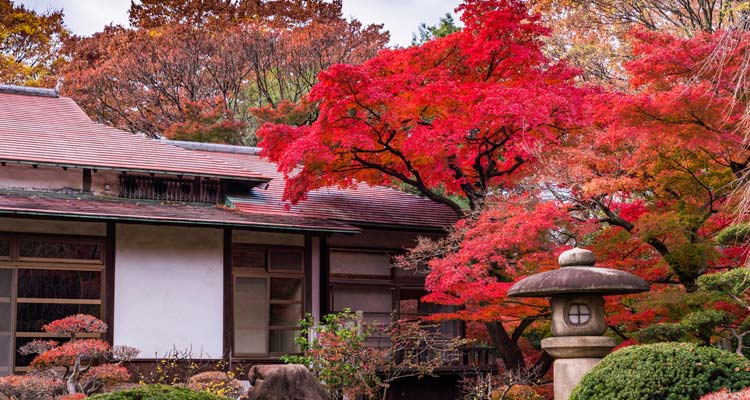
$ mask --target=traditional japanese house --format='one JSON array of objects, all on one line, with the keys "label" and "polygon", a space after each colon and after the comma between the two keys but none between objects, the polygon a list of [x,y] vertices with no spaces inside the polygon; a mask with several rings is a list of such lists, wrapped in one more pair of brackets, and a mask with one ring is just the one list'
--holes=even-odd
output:
[{"label": "traditional japanese house", "polygon": [[[298,322],[305,311],[317,316],[346,308],[363,311],[367,320],[387,322],[393,315],[433,313],[435,306],[421,303],[424,277],[391,268],[391,257],[414,243],[419,235],[441,235],[457,218],[451,210],[426,199],[392,189],[362,185],[356,190],[322,189],[311,193],[308,200],[287,208],[281,199],[285,178],[253,148],[153,140],[93,122],[73,101],[50,90],[0,85],[0,375],[24,371],[31,360],[18,354],[16,348],[36,338],[49,337],[41,327],[52,320],[81,312],[98,316],[110,325],[106,338],[117,345],[124,344],[140,348],[142,361],[155,360],[173,349],[191,349],[195,358],[268,363],[283,354],[297,351]],[[444,334],[458,334],[458,323],[443,323]]]}]

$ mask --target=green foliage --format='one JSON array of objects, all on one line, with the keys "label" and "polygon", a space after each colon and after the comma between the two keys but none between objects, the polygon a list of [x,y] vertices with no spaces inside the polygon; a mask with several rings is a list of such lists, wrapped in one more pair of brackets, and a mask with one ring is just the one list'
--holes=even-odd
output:
[{"label": "green foliage", "polygon": [[[370,376],[362,364],[368,361],[356,356],[367,352],[367,332],[362,326],[356,323],[358,315],[347,308],[344,312],[325,315],[317,327],[311,314],[306,314],[301,323],[301,335],[296,340],[302,351],[302,355],[285,355],[280,358],[287,363],[306,365],[314,373],[319,380],[335,394],[355,385],[363,379],[372,385],[377,378],[377,371],[372,370]],[[309,340],[310,332],[314,332],[314,338]]]},{"label": "green foliage", "polygon": [[687,331],[686,327],[679,323],[659,323],[647,327],[639,332],[639,337],[640,341],[645,343],[668,342],[674,342],[683,340],[687,336]]},{"label": "green foliage", "polygon": [[701,276],[697,281],[698,286],[704,290],[716,292],[733,296],[742,296],[750,287],[750,268],[738,268],[729,271],[711,274]]},{"label": "green foliage", "polygon": [[588,373],[572,393],[570,400],[601,399],[635,400],[652,399],[669,400],[696,399],[703,395],[726,388],[734,391],[750,386],[750,362],[740,356],[716,348],[684,343],[660,343],[656,344],[626,347],[609,355]]},{"label": "green foliage", "polygon": [[716,241],[720,244],[725,245],[742,245],[748,243],[750,240],[750,224],[746,223],[732,225],[720,231],[716,237]]},{"label": "green foliage", "polygon": [[641,342],[647,343],[668,342],[674,342],[690,340],[698,340],[705,345],[711,344],[711,337],[716,333],[717,329],[721,329],[725,328],[733,322],[735,318],[732,314],[722,311],[708,309],[694,312],[687,315],[678,323],[659,323],[651,325],[641,330],[638,335]]},{"label": "green foliage", "polygon": [[717,310],[704,310],[688,314],[681,322],[683,326],[705,344],[710,344],[710,339],[717,327],[725,326],[733,321],[733,316],[729,313]]},{"label": "green foliage", "polygon": [[[347,309],[343,312],[324,316],[320,324],[315,325],[312,316],[306,315],[301,323],[302,335],[297,340],[302,350],[302,355],[289,355],[281,357],[284,362],[305,365],[328,390],[334,398],[387,398],[388,390],[394,381],[407,377],[420,377],[434,374],[435,369],[456,362],[459,347],[466,344],[466,340],[455,338],[446,338],[435,325],[427,325],[420,321],[401,320],[385,325],[369,324],[365,322],[362,315]],[[388,338],[376,346],[368,345],[368,339],[376,336]]]},{"label": "green foliage", "polygon": [[461,28],[456,26],[453,18],[450,13],[446,13],[445,16],[440,18],[439,24],[431,26],[429,26],[425,23],[421,23],[418,28],[419,32],[412,35],[412,45],[421,45],[435,38],[440,38],[461,30]]},{"label": "green foliage", "polygon": [[228,398],[215,395],[205,392],[197,392],[184,388],[161,385],[146,385],[130,389],[111,393],[96,395],[88,398],[92,400],[225,400]]}]

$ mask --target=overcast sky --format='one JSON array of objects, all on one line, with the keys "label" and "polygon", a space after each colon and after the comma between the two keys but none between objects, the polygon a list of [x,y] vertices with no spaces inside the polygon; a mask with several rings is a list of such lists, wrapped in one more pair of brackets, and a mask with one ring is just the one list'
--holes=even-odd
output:
[{"label": "overcast sky", "polygon": [[[365,23],[383,23],[386,30],[391,31],[391,45],[408,45],[411,41],[412,33],[417,31],[419,23],[424,22],[434,26],[447,11],[452,13],[461,0],[343,0],[343,12],[346,17],[352,16]],[[127,25],[128,21],[127,16],[130,0],[12,0],[38,11],[64,10],[66,24],[75,34],[84,35],[89,35],[100,30],[109,23]]]}]

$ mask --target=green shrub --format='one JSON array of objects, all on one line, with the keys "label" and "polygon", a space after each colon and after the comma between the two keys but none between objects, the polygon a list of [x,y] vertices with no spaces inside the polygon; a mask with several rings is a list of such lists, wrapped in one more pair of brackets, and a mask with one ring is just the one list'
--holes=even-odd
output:
[{"label": "green shrub", "polygon": [[689,400],[698,399],[703,395],[726,388],[734,391],[750,386],[750,361],[735,354],[711,347],[703,347],[687,343],[659,343],[655,344],[626,347],[607,356],[595,367],[585,375],[581,382],[573,391],[570,400],[598,399],[603,400]]},{"label": "green shrub", "polygon": [[744,223],[732,225],[720,231],[716,238],[718,243],[724,245],[742,245],[750,241],[750,224]]},{"label": "green shrub", "polygon": [[88,398],[92,400],[226,400],[227,398],[204,392],[198,392],[184,388],[161,385],[145,385],[134,388],[121,391],[97,395]]}]

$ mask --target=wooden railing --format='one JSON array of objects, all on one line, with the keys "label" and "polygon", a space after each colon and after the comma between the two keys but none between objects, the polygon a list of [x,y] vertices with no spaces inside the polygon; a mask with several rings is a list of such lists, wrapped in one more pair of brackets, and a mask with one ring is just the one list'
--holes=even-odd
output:
[{"label": "wooden railing", "polygon": [[185,202],[220,203],[224,200],[221,191],[221,186],[219,180],[171,178],[125,175],[121,175],[119,179],[120,187],[119,197],[131,199],[145,199],[166,201]]},{"label": "wooden railing", "polygon": [[486,346],[465,346],[460,349],[460,366],[465,367],[494,367],[496,362],[496,357],[494,348]]}]

